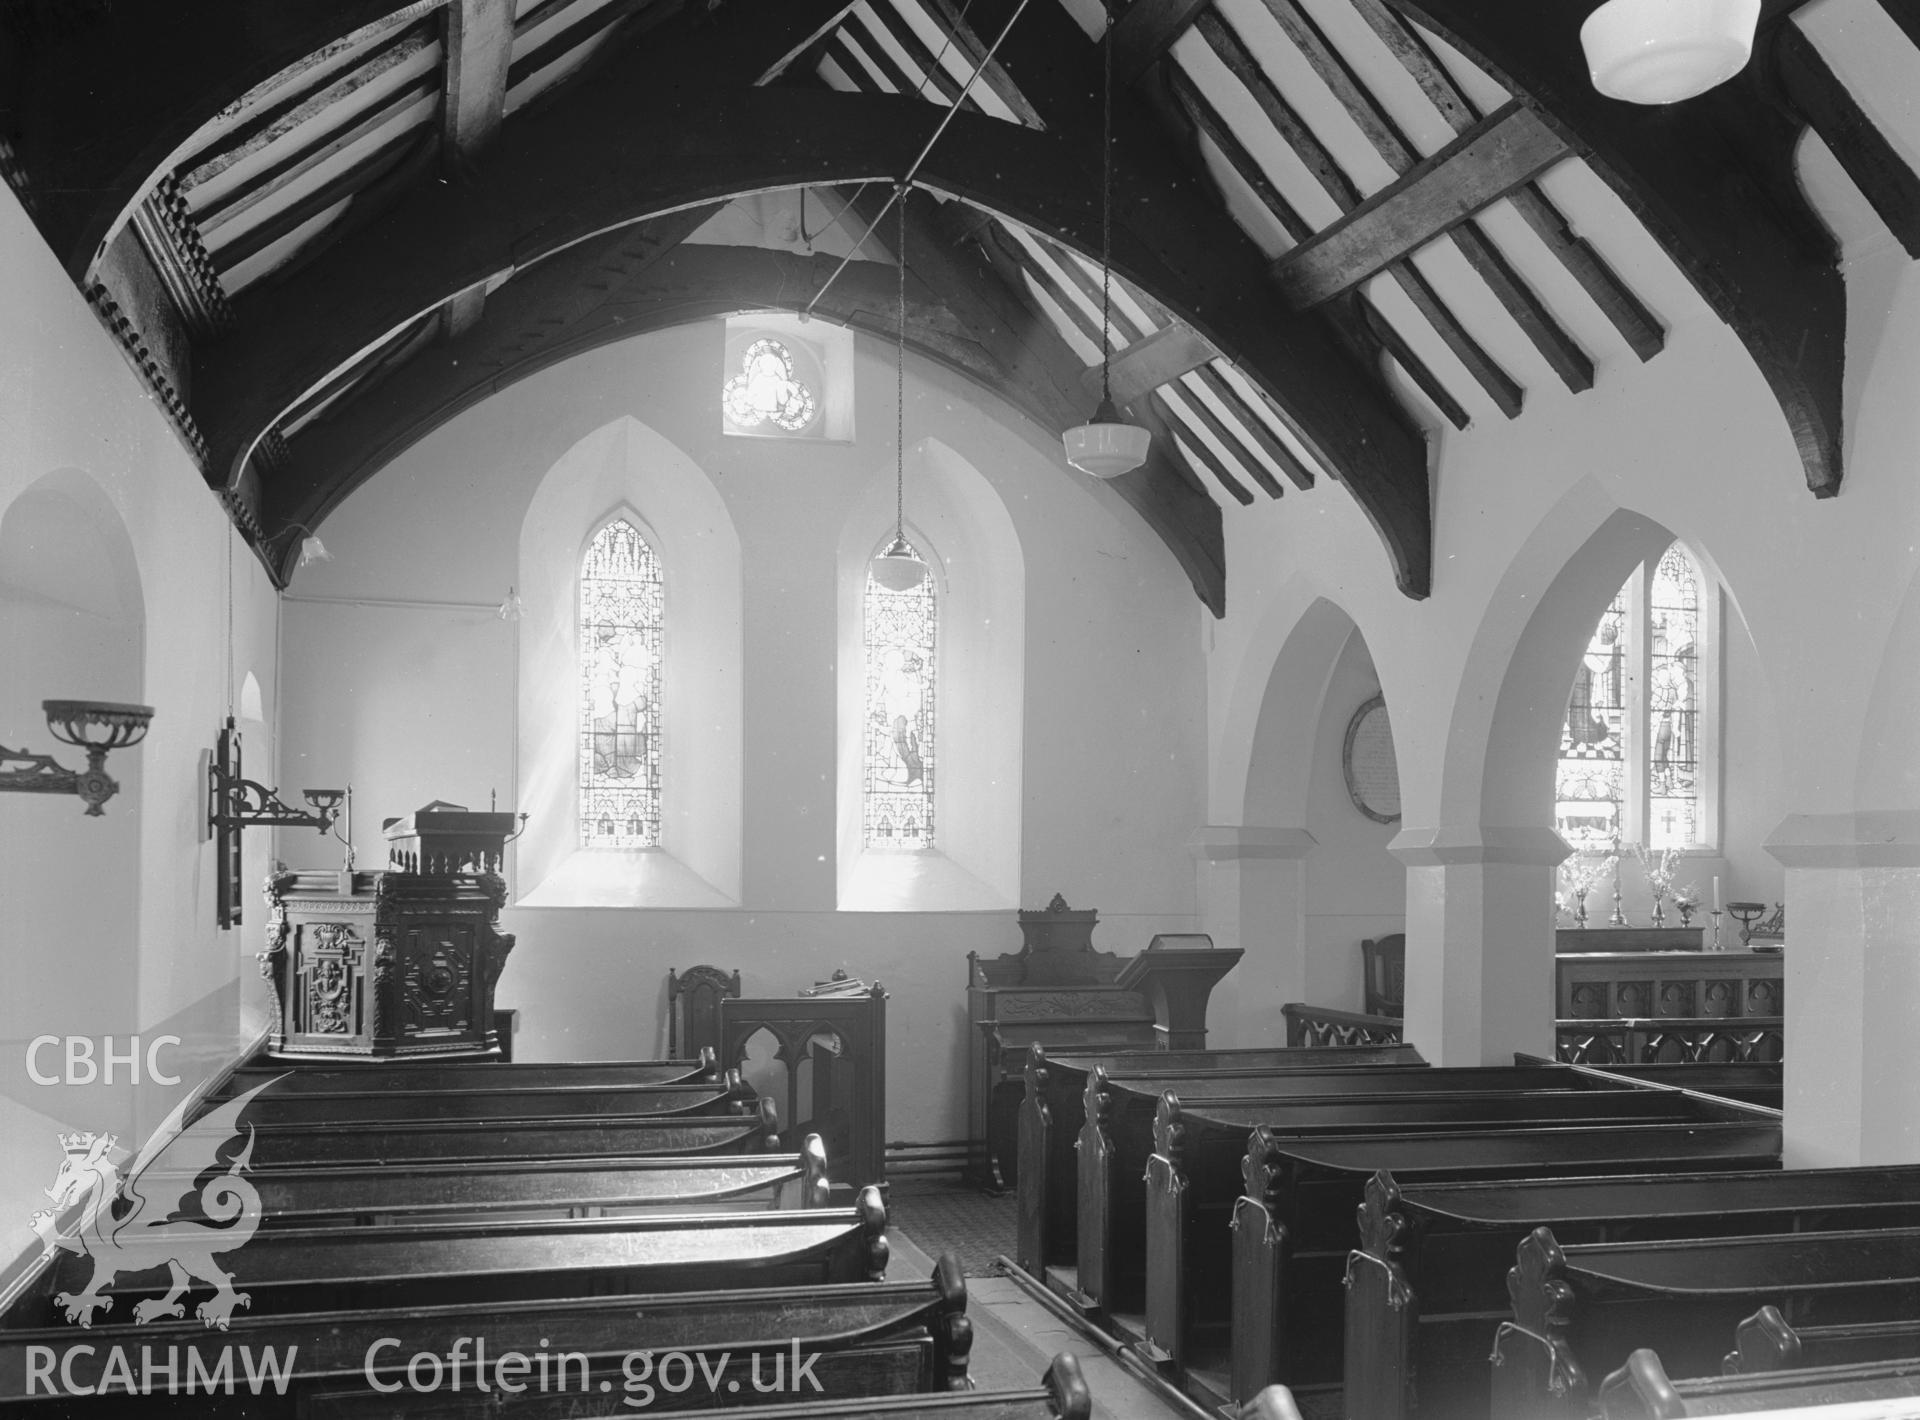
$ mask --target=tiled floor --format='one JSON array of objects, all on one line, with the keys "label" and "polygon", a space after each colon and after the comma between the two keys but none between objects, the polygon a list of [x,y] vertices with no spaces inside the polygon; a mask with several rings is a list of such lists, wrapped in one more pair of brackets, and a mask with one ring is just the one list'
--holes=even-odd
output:
[{"label": "tiled floor", "polygon": [[948,1178],[919,1176],[896,1180],[891,1184],[889,1213],[892,1224],[906,1232],[923,1251],[936,1258],[943,1252],[952,1252],[968,1276],[984,1276],[992,1273],[995,1255],[1012,1255],[1015,1250],[1016,1204],[1015,1196],[987,1197]]}]

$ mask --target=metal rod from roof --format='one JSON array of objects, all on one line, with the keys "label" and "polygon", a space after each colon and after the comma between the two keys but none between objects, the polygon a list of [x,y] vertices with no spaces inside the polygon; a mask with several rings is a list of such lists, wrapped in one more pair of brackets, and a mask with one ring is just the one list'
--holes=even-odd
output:
[{"label": "metal rod from roof", "polygon": [[923,148],[895,187],[887,202],[875,217],[865,233],[853,245],[801,313],[810,317],[816,306],[906,191],[936,144],[969,95],[972,89],[1031,0],[1021,0],[999,35],[973,70],[958,96],[950,106]]}]

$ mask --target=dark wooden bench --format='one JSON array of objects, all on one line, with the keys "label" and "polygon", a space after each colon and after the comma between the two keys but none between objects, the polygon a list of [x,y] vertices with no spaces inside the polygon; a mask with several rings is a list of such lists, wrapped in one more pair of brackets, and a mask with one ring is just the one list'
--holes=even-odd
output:
[{"label": "dark wooden bench", "polygon": [[1725,1343],[1741,1319],[1763,1304],[1831,1326],[1897,1319],[1920,1315],[1920,1228],[1561,1245],[1549,1229],[1539,1228],[1519,1245],[1508,1285],[1513,1310],[1494,1335],[1491,1414],[1495,1420],[1583,1420],[1592,1403],[1590,1381],[1626,1364],[1631,1352],[1657,1341],[1668,1373],[1684,1377],[1717,1375],[1723,1367]]},{"label": "dark wooden bench", "polygon": [[1101,1311],[1135,1311],[1147,1282],[1144,1256],[1136,1244],[1145,1236],[1163,1108],[1171,1099],[1176,1111],[1200,1112],[1193,1129],[1180,1125],[1185,1148],[1181,1186],[1191,1207],[1184,1209],[1189,1256],[1217,1255],[1225,1268],[1224,1233],[1215,1249],[1191,1235],[1216,1223],[1223,1230],[1241,1179],[1241,1162],[1254,1126],[1264,1123],[1296,1134],[1368,1133],[1504,1127],[1511,1124],[1611,1120],[1654,1124],[1698,1117],[1698,1109],[1677,1096],[1624,1084],[1609,1088],[1550,1072],[1538,1088],[1508,1088],[1514,1070],[1423,1071],[1421,1091],[1366,1094],[1299,1093],[1274,1081],[1262,1082],[1259,1094],[1145,1092],[1125,1082],[1102,1086],[1098,1076],[1092,1077],[1079,1150],[1077,1287]]},{"label": "dark wooden bench", "polygon": [[778,1148],[773,1101],[762,1098],[755,1115],[700,1117],[625,1116],[368,1122],[353,1125],[271,1124],[255,1127],[251,1165],[256,1171],[344,1164],[401,1164],[438,1160],[539,1161],[548,1159],[755,1153]]},{"label": "dark wooden bench", "polygon": [[[830,1205],[827,1160],[818,1136],[809,1135],[797,1154],[544,1160],[533,1166],[464,1161],[387,1166],[271,1170],[253,1176],[264,1228],[303,1227],[408,1216],[418,1219],[459,1214],[590,1216],[629,1211],[822,1208]],[[178,1178],[183,1194],[190,1181]]]},{"label": "dark wooden bench", "polygon": [[[886,1212],[877,1190],[868,1188],[851,1207],[787,1212],[762,1211],[562,1220],[426,1223],[411,1221],[346,1229],[335,1227],[255,1232],[233,1256],[239,1292],[252,1315],[589,1295],[610,1292],[677,1292],[727,1287],[798,1286],[883,1279],[887,1261]],[[50,1325],[63,1310],[75,1321],[88,1305],[57,1301],[64,1294],[80,1297],[95,1271],[90,1257],[63,1252],[34,1280],[4,1318],[4,1325]],[[130,1309],[165,1290],[165,1277],[149,1280],[151,1272],[119,1278],[107,1300]]]},{"label": "dark wooden bench", "polygon": [[[1074,1356],[1057,1354],[1037,1387],[1024,1390],[956,1392],[934,1395],[863,1398],[826,1394],[798,1403],[754,1406],[744,1413],[753,1420],[1091,1420],[1091,1398]],[[359,1391],[319,1394],[301,1409],[302,1420],[464,1420],[499,1414],[486,1397],[412,1394],[376,1397]],[[526,1395],[507,1409],[512,1415],[545,1417],[628,1416],[643,1412],[623,1403],[617,1386],[612,1393]]]},{"label": "dark wooden bench", "polygon": [[1297,1385],[1341,1380],[1344,1310],[1342,1283],[1367,1178],[1388,1168],[1403,1184],[1446,1180],[1656,1173],[1682,1168],[1695,1172],[1769,1169],[1778,1165],[1780,1126],[1767,1122],[1714,1122],[1300,1139],[1257,1128],[1250,1139],[1243,1174],[1244,1194],[1232,1204],[1231,1395],[1245,1398],[1278,1379]]},{"label": "dark wooden bench", "polygon": [[[1368,1180],[1360,1213],[1360,1248],[1349,1256],[1346,1272],[1346,1413],[1350,1420],[1406,1420],[1417,1409],[1424,1415],[1485,1415],[1488,1397],[1485,1359],[1493,1331],[1509,1313],[1505,1261],[1534,1228],[1547,1225],[1562,1242],[1595,1242],[1920,1225],[1920,1167],[1408,1184],[1384,1172]],[[1757,1365],[1763,1338],[1756,1332],[1752,1342]]]},{"label": "dark wooden bench", "polygon": [[[779,1399],[774,1383],[791,1399],[794,1356],[815,1357],[801,1378],[800,1393],[810,1396],[809,1375],[833,1398],[966,1391],[971,1334],[964,1278],[949,1255],[926,1281],[662,1294],[654,1293],[273,1316],[236,1312],[226,1333],[211,1333],[198,1320],[97,1324],[84,1334],[66,1326],[0,1333],[0,1404],[47,1397],[48,1389],[95,1389],[107,1375],[115,1347],[132,1359],[136,1377],[142,1355],[177,1355],[176,1382],[184,1388],[190,1364],[203,1376],[217,1372],[223,1347],[280,1358],[282,1381],[266,1396],[251,1395],[241,1364],[233,1396],[199,1394],[191,1400],[195,1416],[293,1417],[311,1392],[332,1391],[341,1406],[356,1391],[370,1405],[434,1404],[406,1385],[407,1364],[420,1354],[437,1358],[438,1392],[472,1398],[475,1415],[538,1413],[561,1397],[626,1393],[628,1357],[644,1351],[691,1356],[695,1385],[681,1391],[654,1385],[646,1409],[674,1410]],[[527,1386],[518,1397],[501,1385],[500,1358],[513,1354],[567,1358],[566,1384],[539,1394],[537,1370],[509,1365],[506,1381]],[[47,1353],[61,1358],[82,1339],[91,1349],[46,1375]],[[46,1414],[50,1406],[28,1406],[24,1415]],[[29,1361],[40,1367],[29,1394]],[[718,1398],[699,1378],[716,1377]]]},{"label": "dark wooden bench", "polygon": [[1638,1349],[1630,1355],[1624,1367],[1608,1376],[1600,1388],[1599,1403],[1603,1420],[1681,1420],[1685,1417],[1749,1414],[1894,1400],[1911,1401],[1920,1396],[1920,1359],[1913,1358],[1758,1374],[1672,1380],[1654,1349]]},{"label": "dark wooden bench", "polygon": [[617,1116],[678,1117],[735,1114],[754,1109],[755,1094],[733,1071],[723,1081],[688,1084],[608,1084],[593,1089],[510,1086],[498,1089],[418,1090],[389,1089],[280,1092],[271,1084],[247,1107],[246,1116],[253,1125],[292,1124],[330,1125],[464,1119],[483,1120]]},{"label": "dark wooden bench", "polygon": [[234,1069],[214,1098],[232,1098],[258,1085],[277,1081],[276,1092],[352,1090],[429,1090],[496,1089],[510,1084],[535,1088],[593,1090],[617,1085],[684,1084],[720,1080],[720,1071],[711,1047],[692,1060],[553,1062],[442,1061],[397,1059],[356,1064],[345,1062],[321,1066],[257,1060]]},{"label": "dark wooden bench", "polygon": [[1774,1306],[1767,1305],[1741,1323],[1735,1333],[1734,1349],[1722,1363],[1725,1374],[1755,1374],[1803,1368],[1920,1357],[1920,1317],[1851,1324],[1791,1326]]},{"label": "dark wooden bench", "polygon": [[[1017,1263],[1038,1278],[1052,1265],[1072,1265],[1076,1247],[1075,1212],[1077,1197],[1076,1141],[1084,1122],[1084,1100],[1089,1072],[1100,1069],[1107,1077],[1193,1091],[1217,1088],[1250,1092],[1247,1082],[1275,1074],[1323,1076],[1331,1072],[1372,1072],[1372,1076],[1426,1065],[1411,1047],[1308,1051],[1285,1049],[1235,1051],[1141,1052],[1050,1057],[1036,1045],[1028,1054],[1025,1094],[1020,1108]],[[1366,1080],[1356,1074],[1352,1089],[1366,1089]]]},{"label": "dark wooden bench", "polygon": [[[1580,1066],[1613,1076],[1686,1089],[1774,1109],[1782,1108],[1783,1064],[1778,1061],[1718,1062],[1701,1061],[1622,1065]],[[1524,1057],[1516,1057],[1516,1063],[1553,1063]]]}]

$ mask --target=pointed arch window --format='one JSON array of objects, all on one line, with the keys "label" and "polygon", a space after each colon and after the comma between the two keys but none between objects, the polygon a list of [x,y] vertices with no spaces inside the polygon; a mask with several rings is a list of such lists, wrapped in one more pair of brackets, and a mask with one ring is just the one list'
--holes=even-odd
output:
[{"label": "pointed arch window", "polygon": [[908,591],[892,591],[878,583],[869,571],[862,600],[865,683],[863,810],[863,845],[869,848],[930,849],[935,846],[937,603],[932,573]]},{"label": "pointed arch window", "polygon": [[578,821],[581,847],[631,849],[657,846],[660,840],[660,751],[663,584],[658,557],[637,526],[624,517],[615,517],[594,535],[582,560],[579,579],[579,702]]},{"label": "pointed arch window", "polygon": [[1710,849],[1717,846],[1718,732],[1717,597],[1692,556],[1676,541],[1654,563],[1637,568],[1601,616],[1578,669],[1569,701],[1557,770],[1557,828],[1578,850],[1605,848],[1615,837],[1656,849]]}]

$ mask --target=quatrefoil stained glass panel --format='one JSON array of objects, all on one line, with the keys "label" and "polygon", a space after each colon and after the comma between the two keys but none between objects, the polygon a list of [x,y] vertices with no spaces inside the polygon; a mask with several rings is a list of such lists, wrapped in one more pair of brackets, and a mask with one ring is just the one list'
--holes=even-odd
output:
[{"label": "quatrefoil stained glass panel", "polygon": [[584,558],[580,578],[580,668],[578,818],[581,846],[593,848],[643,848],[657,845],[660,838],[660,741],[663,584],[657,556],[637,528],[625,519],[616,519],[595,535]]}]

